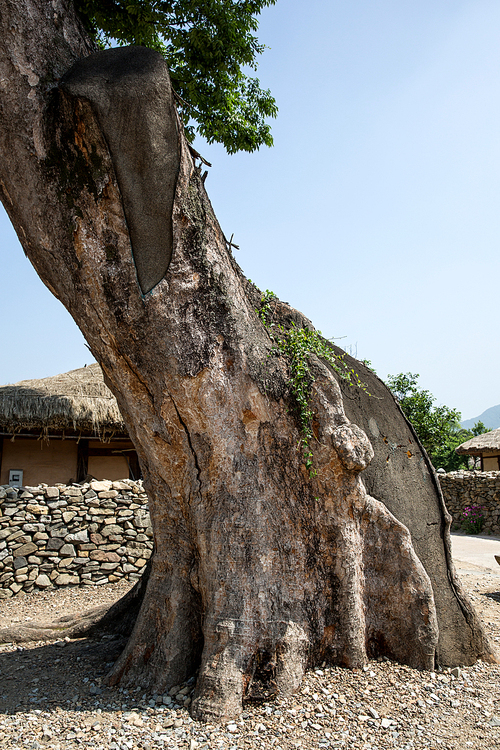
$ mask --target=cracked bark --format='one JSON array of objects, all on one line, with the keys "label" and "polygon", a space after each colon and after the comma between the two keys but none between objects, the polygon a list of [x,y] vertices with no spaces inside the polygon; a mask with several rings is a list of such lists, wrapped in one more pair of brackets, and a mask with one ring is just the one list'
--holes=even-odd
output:
[{"label": "cracked bark", "polygon": [[[273,343],[256,313],[261,295],[234,263],[178,124],[165,65],[155,54],[125,49],[124,66],[113,51],[113,65],[94,57],[87,66],[72,65],[93,51],[66,0],[0,0],[1,195],[25,250],[43,280],[74,316],[116,397],[139,456],[149,497],[155,544],[150,576],[131,638],[108,678],[110,682],[162,691],[197,673],[192,715],[207,720],[236,716],[244,700],[295,691],[306,668],[323,661],[356,668],[380,653],[420,668],[494,657],[470,605],[457,588],[446,552],[448,523],[437,489],[406,467],[392,474],[390,464],[369,473],[388,449],[374,438],[375,458],[363,421],[393,419],[385,434],[399,433],[394,445],[405,445],[410,429],[379,380],[369,390],[382,389],[380,399],[342,394],[333,371],[317,359],[312,362],[315,376],[311,394],[316,438],[312,446],[317,477],[311,480],[303,464],[286,362],[272,354]],[[288,306],[276,301],[273,315],[283,326],[312,324]],[[425,504],[425,518],[437,531],[422,530],[418,514]],[[360,413],[355,419],[346,417],[356,398]],[[129,135],[138,132],[135,159]],[[123,149],[114,134],[127,131]],[[426,460],[416,444],[414,457]],[[370,495],[360,477],[366,474]]]}]

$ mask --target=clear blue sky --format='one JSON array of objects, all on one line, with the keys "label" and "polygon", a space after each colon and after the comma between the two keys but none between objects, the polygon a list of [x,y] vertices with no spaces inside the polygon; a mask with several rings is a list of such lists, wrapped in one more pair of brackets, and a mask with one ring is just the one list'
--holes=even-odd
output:
[{"label": "clear blue sky", "polygon": [[[440,402],[459,409],[467,419],[500,402],[500,344],[496,315],[500,269],[500,9],[498,0],[298,0],[280,0],[262,14],[259,37],[268,47],[260,62],[258,77],[275,95],[281,112],[273,124],[275,148],[228,157],[220,147],[196,144],[213,166],[205,183],[224,231],[242,248],[234,254],[248,277],[304,312],[327,337],[335,337],[361,359],[369,358],[380,376],[409,371],[420,373],[420,381]],[[3,213],[0,217],[2,295],[0,383],[50,375],[81,366],[92,358],[68,314],[37,279]]]}]

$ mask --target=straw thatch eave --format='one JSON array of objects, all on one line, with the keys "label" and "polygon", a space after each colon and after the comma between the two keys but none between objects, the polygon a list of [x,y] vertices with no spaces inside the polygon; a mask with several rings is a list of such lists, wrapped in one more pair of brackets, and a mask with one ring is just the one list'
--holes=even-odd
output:
[{"label": "straw thatch eave", "polygon": [[465,442],[456,448],[457,454],[464,455],[478,456],[491,454],[492,453],[498,453],[500,450],[500,428],[475,437]]},{"label": "straw thatch eave", "polygon": [[98,364],[92,365],[48,378],[22,381],[15,384],[0,387],[0,431],[4,433],[18,434],[22,432],[28,432],[46,435],[50,432],[72,431],[101,438],[127,434],[116,400],[104,382],[102,372]]}]

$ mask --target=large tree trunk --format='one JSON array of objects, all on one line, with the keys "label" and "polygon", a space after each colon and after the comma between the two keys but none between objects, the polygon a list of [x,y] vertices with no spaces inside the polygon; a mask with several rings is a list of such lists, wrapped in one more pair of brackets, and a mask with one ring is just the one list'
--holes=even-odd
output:
[{"label": "large tree trunk", "polygon": [[[0,191],[26,253],[47,285],[68,309],[83,332],[112,389],[139,454],[149,498],[155,541],[151,574],[133,633],[109,680],[163,691],[199,670],[192,712],[198,719],[236,716],[243,700],[295,690],[306,667],[323,661],[360,668],[370,656],[385,655],[420,668],[494,657],[471,608],[453,574],[449,554],[449,521],[427,461],[414,440],[414,457],[426,469],[399,475],[382,463],[385,418],[401,445],[412,433],[386,389],[377,381],[375,399],[358,390],[350,409],[360,424],[374,418],[375,461],[384,479],[369,481],[375,498],[367,494],[361,475],[374,454],[365,433],[347,418],[336,374],[326,362],[312,357],[311,407],[314,414],[313,478],[304,463],[295,404],[290,391],[288,363],[274,352],[274,343],[258,315],[262,297],[236,266],[211,207],[177,119],[165,63],[158,54],[139,49],[113,50],[77,63],[93,51],[69,4],[61,0],[0,0]],[[272,302],[273,321],[287,328],[312,324],[284,303]],[[425,505],[426,521],[413,524]]]}]

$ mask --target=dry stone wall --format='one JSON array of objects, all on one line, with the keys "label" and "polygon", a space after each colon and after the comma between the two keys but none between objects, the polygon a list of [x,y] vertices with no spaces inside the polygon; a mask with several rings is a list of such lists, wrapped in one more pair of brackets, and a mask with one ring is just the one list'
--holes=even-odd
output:
[{"label": "dry stone wall", "polygon": [[71,585],[98,585],[125,579],[133,581],[140,577],[153,549],[152,533],[147,497],[140,482],[125,480],[119,482],[97,481],[81,484],[13,488],[9,486],[0,486],[0,598],[7,598],[19,592]]},{"label": "dry stone wall", "polygon": [[500,472],[457,471],[438,475],[446,506],[453,518],[454,525],[460,525],[463,511],[468,506],[481,506],[485,520],[482,533],[500,535]]}]

